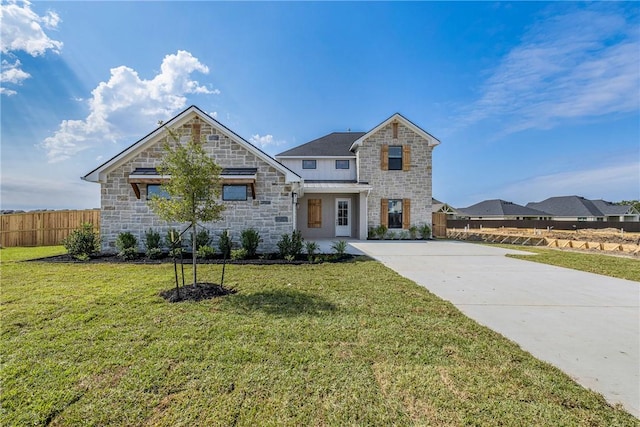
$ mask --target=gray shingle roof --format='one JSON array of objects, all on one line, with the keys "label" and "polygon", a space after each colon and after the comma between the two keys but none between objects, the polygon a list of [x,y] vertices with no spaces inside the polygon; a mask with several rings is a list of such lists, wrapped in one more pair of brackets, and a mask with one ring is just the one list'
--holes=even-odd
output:
[{"label": "gray shingle roof", "polygon": [[604,215],[619,216],[629,214],[633,214],[632,206],[628,205],[617,205],[611,202],[606,201],[602,200],[592,200],[592,202]]},{"label": "gray shingle roof", "polygon": [[558,197],[552,197],[540,202],[532,202],[527,204],[527,207],[542,210],[558,217],[600,217],[605,215],[594,203],[593,201],[577,196],[560,196]]},{"label": "gray shingle roof", "polygon": [[276,155],[276,157],[296,156],[307,157],[330,156],[355,156],[350,150],[351,145],[359,138],[363,136],[366,132],[334,132],[332,133],[291,149]]},{"label": "gray shingle roof", "polygon": [[516,216],[547,217],[551,215],[543,211],[523,206],[510,202],[498,199],[494,199],[492,200],[486,200],[465,208],[457,209],[457,211],[465,215],[476,217],[497,217]]}]

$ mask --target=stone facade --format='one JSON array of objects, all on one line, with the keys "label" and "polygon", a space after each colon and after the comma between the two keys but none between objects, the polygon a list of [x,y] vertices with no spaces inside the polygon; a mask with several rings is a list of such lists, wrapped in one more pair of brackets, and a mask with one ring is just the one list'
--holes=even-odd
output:
[{"label": "stone facade", "polygon": [[[369,194],[367,205],[368,214],[367,223],[368,228],[380,226],[381,199],[411,199],[410,216],[410,224],[415,225],[432,224],[432,147],[427,140],[400,122],[398,125],[397,138],[393,138],[393,122],[387,125],[368,137],[358,146],[356,155],[359,182],[366,182],[373,188]],[[402,145],[410,145],[410,170],[383,170],[381,166],[381,151],[383,145],[393,146]]]},{"label": "stone facade", "polygon": [[[258,249],[261,252],[272,252],[278,250],[276,244],[283,234],[293,232],[293,210],[291,192],[291,184],[286,184],[284,174],[243,146],[207,122],[200,119],[196,116],[175,131],[184,139],[200,136],[206,150],[219,166],[233,168],[257,168],[255,189],[256,199],[249,194],[246,201],[225,201],[226,210],[222,213],[223,219],[219,222],[203,224],[214,238],[213,246],[217,247],[218,236],[224,230],[229,230],[235,243],[239,245],[241,231],[251,227],[258,230],[263,240]],[[122,232],[130,232],[137,237],[141,251],[144,247],[144,233],[151,228],[160,233],[163,238],[171,227],[182,231],[187,225],[183,223],[168,223],[160,219],[150,208],[147,201],[147,189],[145,184],[140,184],[140,199],[137,198],[128,180],[129,175],[137,168],[157,167],[161,162],[164,144],[172,140],[167,136],[147,143],[144,149],[129,160],[109,171],[105,182],[101,183],[101,228],[102,248],[104,252],[114,252],[117,235]],[[206,138],[210,135],[218,135],[217,138]]]}]

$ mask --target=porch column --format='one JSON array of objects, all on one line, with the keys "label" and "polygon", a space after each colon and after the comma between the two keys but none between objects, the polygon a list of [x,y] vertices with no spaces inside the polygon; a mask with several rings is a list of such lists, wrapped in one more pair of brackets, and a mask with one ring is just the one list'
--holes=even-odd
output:
[{"label": "porch column", "polygon": [[368,236],[368,212],[367,207],[368,191],[364,191],[359,193],[359,237],[358,235],[359,240],[366,240]]}]

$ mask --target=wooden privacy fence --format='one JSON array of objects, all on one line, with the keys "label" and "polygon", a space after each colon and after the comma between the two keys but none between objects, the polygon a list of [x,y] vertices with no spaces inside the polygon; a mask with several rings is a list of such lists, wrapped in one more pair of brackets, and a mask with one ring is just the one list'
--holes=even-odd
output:
[{"label": "wooden privacy fence", "polygon": [[0,215],[0,247],[39,246],[59,245],[63,239],[67,237],[70,232],[78,228],[84,223],[92,223],[97,232],[100,227],[100,210],[96,209],[85,210],[43,211]]}]

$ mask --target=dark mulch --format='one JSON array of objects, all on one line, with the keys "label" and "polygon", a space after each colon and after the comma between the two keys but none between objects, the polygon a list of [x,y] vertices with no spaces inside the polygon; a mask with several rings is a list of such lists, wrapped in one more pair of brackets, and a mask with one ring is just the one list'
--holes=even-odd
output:
[{"label": "dark mulch", "polygon": [[179,287],[179,296],[178,294],[178,290],[174,288],[160,293],[163,298],[169,302],[192,301],[200,301],[237,293],[237,290],[231,288],[227,288],[218,284],[203,282]]},{"label": "dark mulch", "polygon": [[[67,254],[34,259],[28,261],[48,262],[55,263],[115,263],[138,264],[154,264],[173,263],[173,258],[166,256],[159,259],[150,259],[143,254],[131,260],[126,260],[116,255],[110,254],[104,254],[92,256],[89,260],[81,261]],[[276,264],[293,265],[311,264],[304,256],[299,259],[291,260],[277,259],[274,255],[270,254],[266,257],[259,257],[250,259],[236,260],[226,260],[227,264],[236,265],[272,265]],[[353,255],[347,254],[341,257],[337,257],[333,255],[319,255],[321,262],[342,262],[354,259]],[[207,259],[197,258],[197,264],[223,264],[225,261],[221,258]],[[185,265],[193,263],[191,258],[188,253],[182,261]],[[176,262],[180,263],[179,258]]]}]

